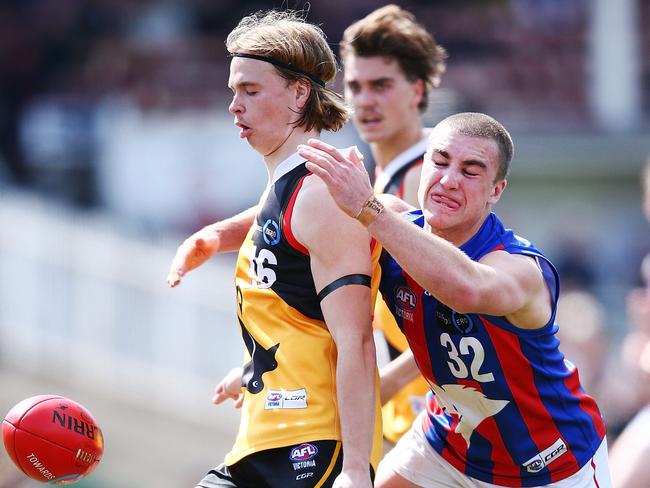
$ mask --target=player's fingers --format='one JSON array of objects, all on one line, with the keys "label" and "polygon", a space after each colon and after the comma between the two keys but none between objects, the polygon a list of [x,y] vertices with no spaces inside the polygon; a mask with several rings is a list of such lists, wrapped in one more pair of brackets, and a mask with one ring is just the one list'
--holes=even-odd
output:
[{"label": "player's fingers", "polygon": [[305,147],[311,148],[320,153],[320,155],[330,160],[333,164],[342,165],[344,166],[349,164],[348,155],[349,150],[344,149],[340,150],[336,147],[326,143],[318,139],[310,139]]},{"label": "player's fingers", "polygon": [[321,140],[316,138],[312,138],[307,141],[307,145],[325,152],[329,154],[338,160],[342,159],[340,151],[336,147]]},{"label": "player's fingers", "polygon": [[324,152],[310,147],[309,146],[299,145],[298,148],[298,153],[303,157],[309,161],[320,167],[324,170],[331,175],[336,173],[336,168],[332,159],[331,156]]},{"label": "player's fingers", "polygon": [[302,145],[298,145],[297,150],[300,155],[313,161],[323,162],[329,164],[335,163],[335,158],[330,154],[328,152],[321,149],[306,145],[300,144]]},{"label": "player's fingers", "polygon": [[315,174],[323,180],[326,184],[332,181],[330,174],[322,168],[316,164],[309,161],[306,164],[306,168],[310,171]]},{"label": "player's fingers", "polygon": [[356,145],[348,148],[347,149],[348,155],[348,159],[353,163],[358,166],[363,164],[364,157],[363,155],[359,150]]},{"label": "player's fingers", "polygon": [[236,408],[241,408],[243,403],[244,396],[243,394],[239,394],[237,398],[234,401],[233,406]]},{"label": "player's fingers", "polygon": [[168,285],[173,288],[177,286],[180,282],[180,277],[176,271],[172,271],[168,274],[167,281]]},{"label": "player's fingers", "polygon": [[235,393],[230,392],[227,390],[225,382],[222,381],[215,389],[215,393],[212,400],[214,404],[218,405],[224,401],[229,398],[235,400],[240,393],[239,391]]},{"label": "player's fingers", "polygon": [[183,266],[175,266],[173,264],[171,268],[167,278],[167,282],[170,287],[176,287],[180,282],[182,277],[185,273]]}]

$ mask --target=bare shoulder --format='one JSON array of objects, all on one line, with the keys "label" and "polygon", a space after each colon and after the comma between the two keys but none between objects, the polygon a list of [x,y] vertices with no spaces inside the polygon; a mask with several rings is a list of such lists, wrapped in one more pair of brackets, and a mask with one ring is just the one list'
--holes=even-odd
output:
[{"label": "bare shoulder", "polygon": [[532,283],[541,282],[543,278],[541,270],[535,257],[523,254],[515,254],[501,250],[487,253],[480,260],[480,262],[502,271],[510,273]]},{"label": "bare shoulder", "polygon": [[394,195],[385,193],[380,195],[377,197],[382,203],[386,207],[398,213],[402,213],[410,211],[415,209],[415,207],[403,200]]},{"label": "bare shoulder", "polygon": [[537,297],[547,298],[548,291],[540,265],[535,257],[522,254],[512,254],[505,251],[494,251],[481,258],[480,262],[493,268],[500,277],[501,287],[506,290],[508,285],[517,289],[531,297],[531,302]]},{"label": "bare shoulder", "polygon": [[343,244],[369,240],[369,236],[361,224],[347,215],[337,206],[322,180],[313,175],[306,178],[296,199],[292,219],[292,227],[294,234],[299,241],[309,249],[319,248],[325,245],[333,248]]}]

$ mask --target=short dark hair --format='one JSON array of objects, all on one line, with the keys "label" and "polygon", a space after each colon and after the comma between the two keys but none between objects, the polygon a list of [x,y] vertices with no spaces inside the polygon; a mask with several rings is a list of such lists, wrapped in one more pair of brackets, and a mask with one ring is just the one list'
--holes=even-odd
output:
[{"label": "short dark hair", "polygon": [[506,178],[508,174],[510,163],[514,154],[514,145],[511,136],[504,126],[492,117],[482,113],[465,112],[452,115],[444,119],[437,124],[434,130],[441,127],[449,127],[457,133],[467,136],[494,140],[497,144],[499,151],[499,167],[496,178],[496,182]]},{"label": "short dark hair", "polygon": [[349,26],[344,32],[340,45],[340,54],[343,65],[347,56],[354,55],[361,57],[379,56],[396,60],[405,76],[410,81],[423,80],[425,88],[422,100],[418,107],[422,113],[427,109],[428,95],[431,89],[439,85],[441,75],[445,71],[447,54],[444,48],[437,44],[433,36],[421,24],[417,23],[413,14],[395,5],[391,4],[378,9]]}]

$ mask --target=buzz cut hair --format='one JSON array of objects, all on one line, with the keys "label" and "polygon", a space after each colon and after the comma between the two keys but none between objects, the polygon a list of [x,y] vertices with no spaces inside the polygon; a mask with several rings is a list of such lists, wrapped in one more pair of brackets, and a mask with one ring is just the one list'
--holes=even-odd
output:
[{"label": "buzz cut hair", "polygon": [[499,154],[498,169],[496,177],[496,182],[505,179],[508,175],[510,164],[514,154],[514,145],[511,136],[504,126],[495,119],[483,113],[467,112],[450,115],[441,121],[435,126],[434,131],[440,128],[448,128],[459,134],[467,136],[492,140],[496,142]]}]

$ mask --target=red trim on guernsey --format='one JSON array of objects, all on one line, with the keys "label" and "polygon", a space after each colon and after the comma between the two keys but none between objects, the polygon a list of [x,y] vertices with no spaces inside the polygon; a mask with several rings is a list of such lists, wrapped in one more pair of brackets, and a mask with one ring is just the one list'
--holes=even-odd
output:
[{"label": "red trim on guernsey", "polygon": [[[530,437],[540,452],[552,445],[561,436],[550,414],[543,403],[536,388],[532,370],[519,345],[518,337],[514,334],[496,326],[484,318],[481,319],[503,366],[502,370],[515,402],[528,429]],[[555,482],[579,470],[579,466],[572,452],[570,450],[550,466],[551,482]],[[530,385],[531,387],[526,390],[519,385]],[[505,358],[521,358],[505,362]],[[562,478],[557,477],[560,472]]]},{"label": "red trim on guernsey", "polygon": [[296,199],[305,178],[311,174],[310,172],[299,180],[296,186],[284,212],[283,211],[282,224],[282,228],[283,232],[286,237],[289,244],[298,251],[306,255],[310,255],[307,248],[297,241],[291,229],[291,219]]},{"label": "red trim on guernsey", "polygon": [[564,380],[565,385],[572,395],[576,397],[579,401],[580,408],[591,418],[595,429],[602,441],[606,433],[606,429],[596,402],[582,391],[580,389],[579,375],[576,368],[574,367],[573,373]]},{"label": "red trim on guernsey", "polygon": [[592,468],[594,471],[593,481],[594,481],[596,488],[600,488],[599,485],[598,481],[596,477],[596,467],[593,457],[591,460],[591,464]]},{"label": "red trim on guernsey", "polygon": [[503,244],[499,244],[490,251],[491,252],[493,252],[501,250],[505,248],[505,245]]},{"label": "red trim on guernsey", "polygon": [[395,191],[395,196],[396,196],[401,199],[403,199],[404,191],[404,181],[402,181],[399,186],[396,192]]},{"label": "red trim on guernsey", "polygon": [[413,321],[407,320],[403,317],[401,319],[403,329],[407,338],[413,338],[408,341],[421,371],[427,380],[434,383],[437,382],[433,374],[432,367],[428,350],[427,340],[424,328],[423,310],[420,298],[425,290],[408,275],[404,274],[407,286],[411,289],[418,298],[418,302],[412,311],[413,315]]},{"label": "red trim on guernsey", "polygon": [[404,174],[399,186],[395,194],[398,198],[403,199],[404,195],[405,187],[405,181],[407,176],[413,169],[423,165],[423,158],[421,158],[416,162],[409,167]]},{"label": "red trim on guernsey", "polygon": [[499,429],[494,418],[490,417],[482,422],[476,432],[491,440],[492,450],[491,460],[493,463],[493,477],[491,483],[511,487],[521,487],[521,475],[519,466],[515,463],[504,443]]},{"label": "red trim on guernsey", "polygon": [[447,436],[446,441],[447,445],[452,447],[455,454],[452,454],[450,447],[445,447],[442,449],[441,456],[455,468],[462,473],[465,473],[467,454],[467,444],[464,438],[460,434],[456,434],[455,431],[460,422],[459,416],[455,415],[452,417],[453,421],[449,427],[449,433]]},{"label": "red trim on guernsey", "polygon": [[[460,422],[460,416],[455,413],[452,417],[453,420],[449,427],[449,433],[447,434],[446,441],[448,447],[444,447],[440,455],[462,473],[465,472],[467,456],[467,451],[468,447],[467,442],[462,435],[455,432]],[[477,382],[470,380],[459,380],[456,382],[460,385],[468,386],[476,389],[480,391],[480,387],[477,388]]]},{"label": "red trim on guernsey", "polygon": [[374,237],[372,239],[371,237],[370,249],[371,253],[373,252],[377,244],[377,242]]}]

